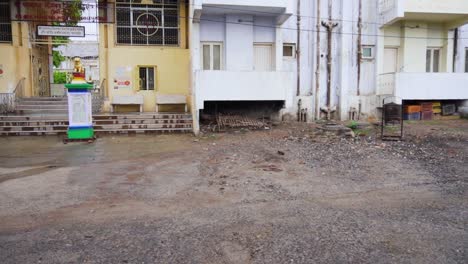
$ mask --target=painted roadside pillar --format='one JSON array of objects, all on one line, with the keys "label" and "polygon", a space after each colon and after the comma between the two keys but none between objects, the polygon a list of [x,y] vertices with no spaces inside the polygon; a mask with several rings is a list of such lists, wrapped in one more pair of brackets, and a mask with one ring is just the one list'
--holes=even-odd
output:
[{"label": "painted roadside pillar", "polygon": [[65,86],[68,91],[68,107],[69,117],[68,140],[81,140],[94,139],[94,133],[92,121],[92,101],[91,90],[94,85],[86,83],[85,74],[79,59],[75,59],[75,68],[73,74],[73,79],[70,84],[66,84]]}]

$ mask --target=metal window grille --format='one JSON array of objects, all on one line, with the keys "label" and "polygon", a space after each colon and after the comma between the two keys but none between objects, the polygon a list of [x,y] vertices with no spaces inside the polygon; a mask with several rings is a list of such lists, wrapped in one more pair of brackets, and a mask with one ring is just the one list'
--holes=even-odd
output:
[{"label": "metal window grille", "polygon": [[117,44],[141,45],[153,45],[178,46],[180,37],[179,16],[179,9],[178,0],[153,0],[153,4],[142,4],[121,0],[116,2],[116,40]]},{"label": "metal window grille", "polygon": [[0,1],[0,42],[12,42],[12,37],[11,22],[10,11],[9,2]]},{"label": "metal window grille", "polygon": [[157,67],[139,67],[139,84],[140,90],[155,90],[155,68]]}]

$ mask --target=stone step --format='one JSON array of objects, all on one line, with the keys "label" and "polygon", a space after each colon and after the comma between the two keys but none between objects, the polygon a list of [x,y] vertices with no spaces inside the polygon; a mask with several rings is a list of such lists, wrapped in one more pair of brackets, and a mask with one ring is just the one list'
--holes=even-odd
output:
[{"label": "stone step", "polygon": [[192,128],[168,128],[166,129],[119,129],[111,130],[107,129],[105,130],[95,130],[95,131],[97,135],[106,134],[143,134],[141,133],[148,134],[159,134],[186,133],[190,133],[193,131]]},{"label": "stone step", "polygon": [[45,114],[38,113],[40,114],[28,115],[14,115],[0,116],[0,121],[36,121],[55,120],[68,120],[68,115],[67,113],[51,114]]},{"label": "stone step", "polygon": [[[184,128],[191,129],[192,124],[142,124],[138,125],[98,125],[94,126],[94,129],[100,131],[105,131],[109,130],[112,131],[117,130],[148,129],[152,130],[153,129],[182,129]],[[0,131],[16,132],[35,131],[51,131],[49,132],[58,131],[66,131],[69,127],[66,125],[57,125],[55,126],[0,126]]]},{"label": "stone step", "polygon": [[26,110],[24,111],[33,110],[61,110],[68,111],[68,105],[59,105],[49,104],[33,105],[29,105],[17,104],[16,108],[14,109],[17,111]]},{"label": "stone step", "polygon": [[[162,134],[185,133],[191,133],[193,129],[189,128],[168,128],[166,129],[125,129],[105,130],[99,129],[95,130],[95,134],[99,135],[112,134]],[[57,130],[58,131],[0,131],[0,136],[35,136],[54,135],[58,135],[60,136],[68,134],[66,130],[61,131]]]},{"label": "stone step", "polygon": [[67,133],[67,131],[56,131],[50,132],[52,131],[24,131],[20,132],[14,131],[0,131],[0,136],[37,136],[56,135],[66,135]]},{"label": "stone step", "polygon": [[37,120],[35,121],[0,121],[0,127],[7,126],[65,126],[63,125],[68,126],[68,120],[49,120],[43,121]]},{"label": "stone step", "polygon": [[31,106],[40,105],[56,105],[67,106],[68,104],[68,102],[66,101],[19,101],[18,100],[17,105]]},{"label": "stone step", "polygon": [[181,124],[192,124],[193,120],[190,118],[173,118],[171,119],[125,119],[103,120],[95,119],[94,118],[93,123],[97,125],[104,125],[123,124],[176,124],[174,123]]},{"label": "stone step", "polygon": [[18,100],[23,101],[66,101],[68,100],[67,97],[25,97]]},{"label": "stone step", "polygon": [[15,110],[15,113],[18,114],[22,115],[35,114],[44,114],[42,115],[49,114],[63,114],[67,115],[68,111],[68,109],[37,109],[29,108],[27,109],[21,109]]},{"label": "stone step", "polygon": [[93,115],[94,120],[123,120],[127,119],[134,120],[144,119],[148,120],[153,119],[191,119],[192,115],[191,114],[183,113],[160,113],[156,114],[150,114],[130,115],[126,115],[128,114],[122,115]]},{"label": "stone step", "polygon": [[[115,120],[119,121],[128,120],[168,120],[181,119],[192,120],[191,114],[168,114],[134,115],[103,115],[100,114],[92,116],[95,121]],[[39,111],[35,113],[27,115],[12,115],[0,116],[0,121],[33,121],[56,120],[68,120],[68,114],[63,112],[55,113],[48,113],[44,114]]]},{"label": "stone step", "polygon": [[131,129],[162,129],[183,128],[192,128],[192,124],[126,124],[122,125],[118,124],[119,125],[97,125],[93,126],[95,130],[115,130],[122,129],[120,130]]},{"label": "stone step", "polygon": [[0,127],[0,131],[14,132],[18,132],[37,131],[45,131],[49,132],[60,131],[67,131],[68,127],[67,125],[62,125],[60,126],[4,126]]},{"label": "stone step", "polygon": [[[144,124],[192,124],[192,119],[143,119],[135,120],[126,119],[122,120],[94,120],[93,123],[95,125],[119,125],[135,124],[133,125]],[[25,120],[18,121],[14,120],[4,121],[0,121],[0,127],[3,126],[53,126],[68,125],[68,120],[61,119],[63,120],[37,120],[23,121]]]}]

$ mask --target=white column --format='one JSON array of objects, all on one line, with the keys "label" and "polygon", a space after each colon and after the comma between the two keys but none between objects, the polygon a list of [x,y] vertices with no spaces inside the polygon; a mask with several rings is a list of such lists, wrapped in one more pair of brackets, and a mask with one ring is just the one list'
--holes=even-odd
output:
[{"label": "white column", "polygon": [[446,72],[450,72],[448,73],[454,72],[453,66],[454,46],[454,32],[453,30],[449,30],[448,32],[447,30],[447,36],[446,55]]},{"label": "white column", "polygon": [[191,63],[191,74],[190,78],[191,90],[191,96],[192,108],[191,108],[193,120],[193,131],[195,135],[198,135],[200,130],[199,121],[199,110],[203,101],[199,101],[203,98],[197,98],[197,88],[198,90],[197,81],[197,73],[200,69],[200,23],[193,20],[194,12],[194,6],[190,6],[189,11],[190,9],[189,15],[190,13],[189,25],[190,39],[189,43]]},{"label": "white column", "polygon": [[282,53],[283,49],[282,32],[282,28],[281,30],[280,26],[277,26],[275,33],[275,57],[275,61],[276,71],[282,71],[283,69],[283,55]]},{"label": "white column", "polygon": [[[341,82],[339,85],[339,101],[337,106],[338,116],[339,120],[344,120],[348,117],[347,113],[348,113],[350,103],[349,92],[351,86],[355,85],[352,81],[350,74],[351,73],[350,69],[352,66],[352,59],[351,59],[353,48],[352,34],[341,34],[341,62],[335,67],[340,67],[333,72],[338,72],[341,76]],[[353,20],[353,1],[342,1],[342,12],[341,31],[346,33],[353,32],[353,24],[348,22]]]}]

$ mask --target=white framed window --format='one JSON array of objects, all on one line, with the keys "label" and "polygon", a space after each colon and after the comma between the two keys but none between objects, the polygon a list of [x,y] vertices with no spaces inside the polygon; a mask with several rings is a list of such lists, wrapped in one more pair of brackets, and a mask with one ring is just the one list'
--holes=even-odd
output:
[{"label": "white framed window", "polygon": [[155,90],[156,86],[156,66],[140,66],[138,67],[139,81],[139,90]]},{"label": "white framed window", "polygon": [[5,42],[12,42],[12,38],[11,21],[10,12],[9,1],[0,1],[0,43]]},{"label": "white framed window", "polygon": [[440,70],[440,57],[441,49],[439,48],[428,48],[426,52],[426,72],[439,72]]},{"label": "white framed window", "polygon": [[[139,45],[151,45],[178,46],[180,37],[179,18],[179,9],[178,0],[169,0],[149,1],[141,3],[143,1],[117,0],[116,5],[115,19],[116,27],[116,44]],[[145,4],[151,2],[154,4]]]},{"label": "white framed window", "polygon": [[294,44],[289,43],[285,43],[284,45],[283,43],[283,57],[286,58],[295,58],[296,52],[296,45]]},{"label": "white framed window", "polygon": [[374,54],[374,46],[369,45],[366,45],[362,46],[361,54],[361,58],[364,59],[374,59],[375,55]]},{"label": "white framed window", "polygon": [[202,69],[205,70],[221,70],[223,66],[223,57],[222,52],[223,48],[222,43],[214,43],[202,42],[201,46],[202,48],[202,59],[201,57],[202,65]]},{"label": "white framed window", "polygon": [[468,73],[468,48],[466,48],[465,51],[465,72]]}]

